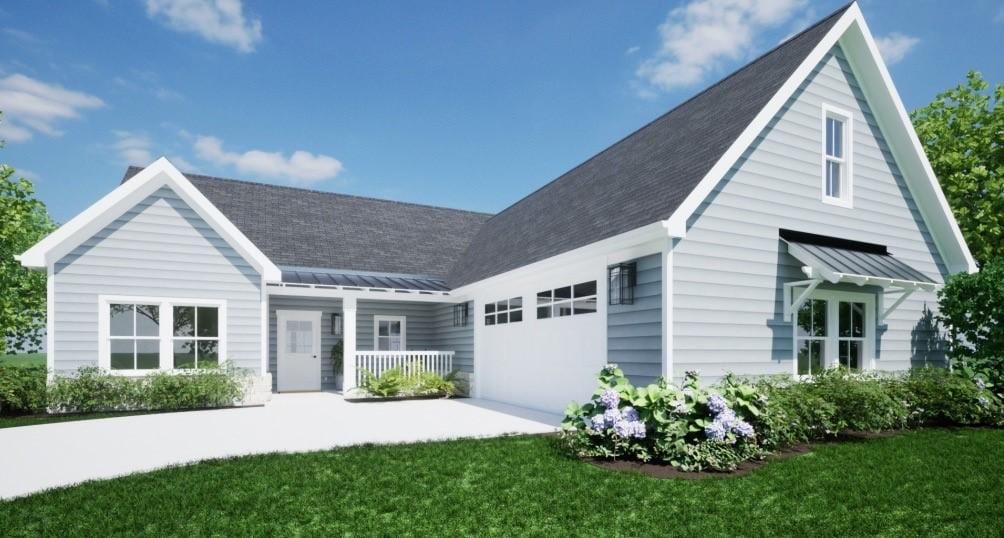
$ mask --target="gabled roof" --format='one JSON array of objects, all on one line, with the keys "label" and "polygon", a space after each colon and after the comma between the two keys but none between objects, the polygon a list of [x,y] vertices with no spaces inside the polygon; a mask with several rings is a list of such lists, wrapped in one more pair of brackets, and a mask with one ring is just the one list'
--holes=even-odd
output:
[{"label": "gabled roof", "polygon": [[282,277],[279,268],[165,158],[161,157],[153,163],[136,173],[130,183],[121,185],[40,241],[17,258],[23,266],[38,269],[51,267],[64,256],[147,197],[163,187],[169,187],[184,201],[267,280],[277,281]]},{"label": "gabled roof", "polygon": [[449,276],[449,284],[455,288],[669,218],[799,66],[847,9],[849,4],[648,124],[490,219],[483,227]]},{"label": "gabled roof", "polygon": [[[425,276],[444,278],[480,227],[491,215],[482,213],[235,180],[194,174],[184,174],[193,185],[277,265]],[[142,170],[131,166],[126,172],[123,183]]]}]

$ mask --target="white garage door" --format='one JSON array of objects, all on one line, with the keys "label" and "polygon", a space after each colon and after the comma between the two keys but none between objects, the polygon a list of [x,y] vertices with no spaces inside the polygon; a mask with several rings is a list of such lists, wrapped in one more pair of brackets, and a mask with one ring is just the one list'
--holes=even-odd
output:
[{"label": "white garage door", "polygon": [[605,364],[605,308],[600,305],[600,311],[579,315],[536,320],[535,306],[527,307],[522,322],[486,325],[483,311],[478,320],[481,339],[478,361],[482,398],[560,414],[572,400],[582,403],[592,395],[596,386],[596,376]]}]

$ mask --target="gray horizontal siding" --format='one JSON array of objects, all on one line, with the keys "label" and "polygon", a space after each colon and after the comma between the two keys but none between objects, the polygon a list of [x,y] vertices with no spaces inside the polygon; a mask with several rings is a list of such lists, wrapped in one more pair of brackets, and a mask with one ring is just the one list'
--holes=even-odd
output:
[{"label": "gray horizontal siding", "polygon": [[629,305],[609,305],[607,319],[607,353],[608,361],[619,365],[628,377],[637,385],[647,385],[662,374],[662,272],[661,255],[655,254],[636,260],[637,275],[634,302]]},{"label": "gray horizontal siding", "polygon": [[54,354],[55,370],[62,373],[98,363],[98,295],[115,295],[226,300],[228,309],[227,332],[228,358],[238,367],[260,369],[260,310],[261,292],[259,274],[193,210],[169,188],[165,187],[143,200],[55,264]]},{"label": "gray horizontal siding", "polygon": [[455,351],[453,368],[462,372],[473,374],[474,348],[473,343],[475,316],[472,303],[468,303],[469,316],[467,325],[463,327],[454,327],[453,311],[454,305],[450,304],[443,304],[435,305],[433,309],[434,332],[433,341],[434,349],[450,351]]},{"label": "gray horizontal siding", "polygon": [[[691,219],[687,235],[674,250],[674,377],[694,368],[712,379],[730,371],[742,374],[790,373],[792,369],[792,324],[782,319],[782,283],[804,279],[799,262],[790,256],[778,238],[779,227],[887,245],[892,255],[941,283],[946,270],[914,201],[839,46],[833,48]],[[923,360],[943,361],[941,351],[924,351],[935,346],[936,335],[925,318],[938,307],[935,294],[917,292],[893,313],[879,332],[877,367],[886,370],[904,369]],[[853,210],[821,203],[822,106],[823,102],[853,113]],[[850,285],[848,291],[863,291]]]},{"label": "gray horizontal siding", "polygon": [[357,306],[357,348],[362,351],[369,351],[374,350],[374,317],[379,315],[384,316],[406,316],[406,344],[407,350],[430,350],[435,349],[435,336],[434,303],[416,303],[392,301],[369,301],[359,300]]},{"label": "gray horizontal siding", "polygon": [[277,310],[321,311],[321,374],[322,390],[332,390],[336,389],[331,353],[334,346],[342,338],[332,334],[331,319],[333,313],[342,311],[341,299],[269,296],[269,370],[272,374],[273,390],[277,387]]}]

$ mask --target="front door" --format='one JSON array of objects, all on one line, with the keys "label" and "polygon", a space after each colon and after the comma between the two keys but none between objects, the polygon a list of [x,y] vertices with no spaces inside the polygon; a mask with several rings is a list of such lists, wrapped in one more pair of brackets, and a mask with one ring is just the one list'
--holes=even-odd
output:
[{"label": "front door", "polygon": [[277,388],[279,392],[310,391],[319,391],[321,387],[321,360],[320,339],[321,311],[297,311],[279,310],[277,314]]}]

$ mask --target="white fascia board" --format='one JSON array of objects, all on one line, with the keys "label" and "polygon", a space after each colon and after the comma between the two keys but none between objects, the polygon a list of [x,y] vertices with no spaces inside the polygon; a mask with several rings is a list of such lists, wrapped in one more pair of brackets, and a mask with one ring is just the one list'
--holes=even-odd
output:
[{"label": "white fascia board", "polygon": [[639,257],[650,254],[660,253],[665,238],[670,237],[662,220],[645,226],[562,253],[488,278],[465,285],[451,291],[452,296],[465,298],[481,290],[518,281],[522,279],[535,279],[541,273],[556,269],[585,260],[610,254],[619,253],[624,256]]},{"label": "white fascia board", "polygon": [[314,287],[298,285],[283,285],[269,284],[266,291],[269,297],[275,296],[343,299],[350,298],[361,300],[407,302],[442,303],[458,304],[467,300],[452,294],[447,295],[440,293],[397,292],[392,290],[384,291],[377,291],[361,289],[349,289],[338,287]]},{"label": "white fascia board", "polygon": [[978,268],[914,128],[866,22],[860,15],[860,11],[855,4],[852,8],[859,14],[855,25],[843,36],[840,42],[870,106],[872,112],[914,199],[950,272],[976,272]]},{"label": "white fascia board", "polygon": [[828,52],[838,43],[843,47],[881,129],[891,149],[940,252],[951,272],[975,272],[977,267],[919,141],[857,4],[852,4],[742,133],[664,224],[675,237],[683,237],[690,218],[734,164],[765,128]]},{"label": "white fascia board", "polygon": [[268,281],[281,281],[281,271],[181,173],[166,158],[162,157],[122,184],[25,252],[18,259],[24,267],[40,269],[53,264],[161,187],[168,186],[219,234]]}]

